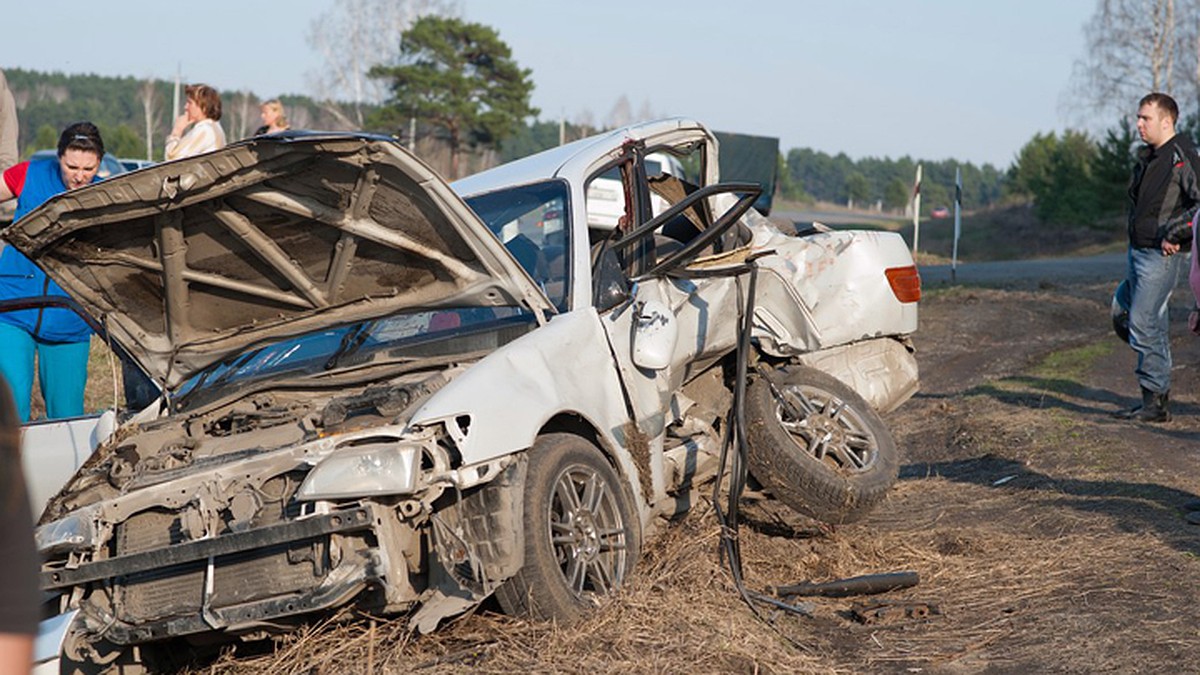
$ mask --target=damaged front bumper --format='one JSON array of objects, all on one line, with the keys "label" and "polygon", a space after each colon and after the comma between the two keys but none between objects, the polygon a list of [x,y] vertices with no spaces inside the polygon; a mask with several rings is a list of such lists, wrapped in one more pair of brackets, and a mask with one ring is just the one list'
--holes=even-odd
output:
[{"label": "damaged front bumper", "polygon": [[[441,497],[365,499],[339,505],[321,500],[270,524],[140,549],[138,539],[161,539],[162,533],[178,532],[189,517],[187,508],[145,510],[113,526],[110,542],[95,546],[112,552],[110,557],[49,563],[40,576],[42,590],[60,595],[60,610],[69,610],[85,641],[100,637],[116,645],[132,645],[203,633],[223,633],[234,636],[272,631],[305,615],[331,610],[353,603],[368,611],[384,613],[411,612],[410,623],[424,632],[481,601],[523,565],[520,496],[526,462],[509,457],[461,471],[485,482],[467,486],[456,480],[456,489],[436,491]],[[69,518],[43,530],[43,544],[55,544],[52,532],[76,544],[104,539],[85,527],[70,526]],[[61,628],[53,617],[42,625],[47,635],[59,634],[58,647],[62,644]],[[85,508],[74,515],[84,522],[89,514]]]},{"label": "damaged front bumper", "polygon": [[[357,507],[246,531],[85,563],[73,568],[51,569],[41,572],[41,588],[52,592],[94,586],[91,596],[99,595],[109,602],[87,601],[83,617],[90,630],[117,644],[137,643],[214,630],[235,630],[275,619],[343,604],[367,585],[384,577],[380,557],[368,547],[357,548],[357,559],[343,560],[334,568],[327,559],[330,535],[360,533],[370,529],[374,520],[371,507]],[[243,582],[230,591],[233,573],[249,573],[253,579],[288,566],[288,562],[311,569],[311,586],[294,583],[300,575],[294,574],[267,598]],[[171,595],[170,612],[156,617],[145,614],[162,596]]]}]

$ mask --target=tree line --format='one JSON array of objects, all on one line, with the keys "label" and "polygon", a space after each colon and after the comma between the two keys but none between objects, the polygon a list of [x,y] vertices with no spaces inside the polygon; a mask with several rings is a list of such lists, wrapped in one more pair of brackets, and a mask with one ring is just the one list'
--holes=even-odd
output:
[{"label": "tree line", "polygon": [[[25,158],[37,150],[55,147],[59,131],[72,122],[87,119],[100,128],[110,153],[120,157],[162,159],[162,141],[170,127],[174,85],[171,81],[81,74],[45,73],[20,68],[5,71],[17,105],[20,120],[19,143]],[[361,130],[395,135],[407,144],[412,140],[417,152],[449,176],[456,173],[436,156],[450,142],[469,157],[467,169],[478,169],[526,156],[553,146],[600,132],[602,128],[588,124],[524,119],[510,127],[493,125],[481,132],[468,127],[455,139],[446,139],[430,118],[440,113],[429,100],[403,101],[398,93],[396,102],[375,104],[323,102],[297,95],[281,97],[293,127],[337,131]],[[901,211],[911,197],[917,161],[909,157],[852,159],[843,153],[834,155],[808,148],[792,148],[780,157],[779,197],[800,201],[824,201]],[[955,168],[963,169],[964,202],[973,209],[994,204],[1005,194],[1006,173],[987,163],[981,166],[949,160],[923,161],[923,202],[926,208],[952,204]],[[251,92],[222,90],[223,124],[230,139],[244,138],[258,126],[259,98]],[[399,91],[451,88],[453,83],[438,82],[439,73],[424,74],[421,87],[408,86],[416,77],[407,75],[395,80]],[[514,106],[519,116],[522,94],[516,93]],[[513,79],[511,67],[503,76]]]},{"label": "tree line", "polygon": [[[19,121],[18,145],[24,158],[36,151],[55,147],[61,129],[74,122],[84,120],[94,122],[101,131],[108,152],[119,157],[159,161],[163,158],[162,144],[172,125],[174,83],[166,80],[39,72],[21,69],[6,69],[5,74],[17,106]],[[295,127],[331,130],[350,130],[347,120],[349,105],[320,103],[304,96],[281,96],[289,117]],[[221,123],[231,140],[246,137],[261,124],[259,116],[261,100],[251,92],[225,90],[221,92],[223,113]]]},{"label": "tree line", "polygon": [[[455,4],[442,0],[336,0],[332,9],[314,22],[309,43],[326,58],[326,72],[316,88],[318,98],[280,95],[294,128],[371,131],[395,136],[444,175],[451,179],[600,131],[588,119],[575,123],[539,121],[530,101],[534,85],[529,70],[520,67],[495,29],[458,18]],[[778,197],[803,201],[818,200],[900,212],[911,201],[917,163],[923,165],[922,200],[925,210],[953,204],[955,170],[962,170],[963,204],[969,210],[1014,202],[1033,203],[1038,217],[1046,223],[1087,224],[1122,210],[1137,138],[1128,119],[1097,135],[1075,130],[1034,134],[1006,170],[949,159],[937,161],[832,155],[808,148],[792,148],[779,157]],[[1174,93],[1189,115],[1184,131],[1196,136],[1196,109],[1200,101],[1200,23],[1187,19],[1200,11],[1200,0],[1098,0],[1096,13],[1085,27],[1088,52],[1077,62],[1071,92],[1073,107],[1100,113],[1116,103],[1131,108],[1143,92],[1154,90]],[[84,118],[99,125],[111,152],[120,157],[162,159],[161,143],[171,125],[173,83],[161,80],[12,70],[6,71],[21,119],[20,143],[25,155],[54,145],[60,128]],[[231,140],[243,138],[258,126],[259,98],[251,92],[221,90],[224,112],[221,122]]]},{"label": "tree line", "polygon": [[1005,173],[988,163],[981,165],[949,159],[936,161],[918,160],[905,156],[898,159],[870,157],[854,160],[843,153],[834,155],[806,148],[788,150],[780,175],[780,196],[797,201],[818,200],[869,208],[878,207],[891,211],[902,211],[912,198],[917,164],[921,163],[923,176],[921,187],[923,210],[952,206],[954,197],[956,168],[962,172],[964,208],[977,209],[995,204],[1004,194]]}]

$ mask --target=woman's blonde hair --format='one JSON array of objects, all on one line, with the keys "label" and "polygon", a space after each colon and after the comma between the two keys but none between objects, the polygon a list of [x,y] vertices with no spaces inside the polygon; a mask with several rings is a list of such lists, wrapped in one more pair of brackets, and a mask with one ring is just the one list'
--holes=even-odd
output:
[{"label": "woman's blonde hair", "polygon": [[282,128],[286,128],[289,126],[282,103],[277,99],[272,99],[265,102],[261,105],[261,109],[265,111],[269,109],[276,114],[275,126]]}]

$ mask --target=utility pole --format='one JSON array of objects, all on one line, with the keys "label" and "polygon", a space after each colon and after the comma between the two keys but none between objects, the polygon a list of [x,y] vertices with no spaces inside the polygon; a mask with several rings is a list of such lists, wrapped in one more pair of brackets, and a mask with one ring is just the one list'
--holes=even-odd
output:
[{"label": "utility pole", "polygon": [[912,248],[914,259],[919,249],[919,222],[921,198],[922,165],[918,164],[916,172],[916,176],[913,193],[913,227],[914,231]]},{"label": "utility pole", "polygon": [[157,92],[157,83],[153,78],[148,76],[142,85],[140,91],[144,117],[146,145],[146,161],[153,161],[153,154],[154,142],[153,138],[155,110],[154,104]]}]

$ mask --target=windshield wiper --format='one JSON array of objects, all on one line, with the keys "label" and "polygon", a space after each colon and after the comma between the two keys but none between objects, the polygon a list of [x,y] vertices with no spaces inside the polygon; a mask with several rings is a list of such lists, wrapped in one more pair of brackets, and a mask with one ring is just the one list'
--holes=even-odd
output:
[{"label": "windshield wiper", "polygon": [[344,334],[337,349],[333,352],[324,364],[324,370],[330,370],[336,368],[342,359],[357,352],[365,342],[372,328],[376,325],[377,321],[373,320],[357,324]]}]

